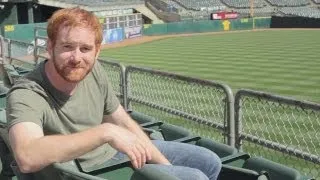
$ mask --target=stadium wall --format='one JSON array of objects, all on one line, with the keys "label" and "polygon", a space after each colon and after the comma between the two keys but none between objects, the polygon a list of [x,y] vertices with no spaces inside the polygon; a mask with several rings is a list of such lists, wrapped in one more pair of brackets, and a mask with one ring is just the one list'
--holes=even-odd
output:
[{"label": "stadium wall", "polygon": [[271,28],[320,28],[320,19],[318,18],[297,17],[287,17],[277,16],[273,16],[271,19],[271,25],[270,23]]},{"label": "stadium wall", "polygon": [[210,20],[188,21],[183,21],[170,23],[145,25],[143,35],[157,35],[176,34],[191,33],[214,32],[221,31],[244,30],[248,30],[256,28],[270,28],[271,18],[267,17],[265,18],[254,18],[256,19],[248,18],[237,19],[215,20]]}]

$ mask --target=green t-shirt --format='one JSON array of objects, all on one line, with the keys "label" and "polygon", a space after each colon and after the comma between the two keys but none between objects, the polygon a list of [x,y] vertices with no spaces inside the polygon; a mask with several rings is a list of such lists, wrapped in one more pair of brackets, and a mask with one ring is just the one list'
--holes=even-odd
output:
[{"label": "green t-shirt", "polygon": [[[21,122],[32,122],[37,124],[42,128],[45,135],[62,134],[69,134],[82,131],[101,124],[103,119],[103,115],[107,115],[113,113],[118,107],[120,103],[114,93],[110,82],[103,68],[97,60],[91,72],[86,76],[84,80],[80,82],[72,96],[67,95],[56,89],[49,81],[44,71],[44,66],[46,61],[44,61],[33,71],[17,81],[8,93],[7,98],[7,111],[8,129],[14,125]],[[101,164],[115,155],[116,150],[107,144],[105,144],[78,158],[81,165],[85,168],[89,168]]]}]

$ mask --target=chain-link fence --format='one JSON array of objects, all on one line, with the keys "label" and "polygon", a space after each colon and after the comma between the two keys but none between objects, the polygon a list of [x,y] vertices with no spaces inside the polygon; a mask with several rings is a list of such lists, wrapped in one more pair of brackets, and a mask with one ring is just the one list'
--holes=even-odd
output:
[{"label": "chain-link fence", "polygon": [[99,61],[107,72],[108,80],[110,80],[112,86],[114,91],[119,99],[122,105],[124,105],[124,100],[123,96],[124,92],[123,87],[124,89],[123,83],[124,85],[124,79],[125,67],[119,63],[104,59],[102,60],[100,59]]},{"label": "chain-link fence", "polygon": [[235,102],[236,146],[237,148],[256,156],[262,156],[273,161],[295,168],[309,176],[320,178],[319,170],[320,168],[320,135],[319,131],[320,127],[320,105],[308,102],[297,101],[292,99],[265,93],[248,90],[241,90],[236,93]]},{"label": "chain-link fence", "polygon": [[127,107],[131,110],[138,111],[157,118],[160,120],[186,128],[196,135],[212,138],[219,142],[226,143],[233,146],[234,140],[233,107],[233,96],[230,88],[226,85],[204,80],[197,79],[193,78],[165,72],[130,66],[126,67],[125,80],[126,90],[125,97],[128,101]]}]

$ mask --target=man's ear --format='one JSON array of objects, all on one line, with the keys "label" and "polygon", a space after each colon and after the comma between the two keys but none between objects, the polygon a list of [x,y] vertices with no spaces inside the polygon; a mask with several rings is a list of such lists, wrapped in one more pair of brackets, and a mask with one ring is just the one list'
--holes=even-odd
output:
[{"label": "man's ear", "polygon": [[47,50],[49,57],[50,60],[53,56],[52,52],[53,54],[53,44],[51,40],[49,38],[47,41]]},{"label": "man's ear", "polygon": [[101,47],[101,45],[97,46],[97,47],[95,59],[98,59],[100,53]]}]

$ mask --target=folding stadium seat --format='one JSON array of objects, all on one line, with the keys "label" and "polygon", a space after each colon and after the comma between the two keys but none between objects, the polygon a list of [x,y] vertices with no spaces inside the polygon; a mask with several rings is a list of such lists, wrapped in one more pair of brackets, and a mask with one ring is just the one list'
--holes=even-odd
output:
[{"label": "folding stadium seat", "polygon": [[135,111],[134,111],[128,110],[130,111],[127,111],[129,115],[130,115],[132,119],[136,121],[137,123],[143,127],[146,126],[154,124],[158,122],[160,122],[155,119],[155,118],[139,112]]},{"label": "folding stadium seat", "polygon": [[243,168],[249,169],[252,170],[259,172],[264,171],[269,173],[270,179],[289,180],[309,180],[313,178],[306,177],[300,174],[300,172],[295,169],[291,168],[275,162],[269,160],[261,157],[251,157],[243,164]]},{"label": "folding stadium seat", "polygon": [[244,152],[240,152],[235,148],[225,144],[217,142],[213,140],[206,138],[198,137],[194,136],[194,137],[189,139],[184,142],[188,143],[203,147],[208,149],[216,153],[220,158],[222,162],[222,164],[230,165],[238,167],[242,167],[242,166],[246,160],[250,158],[250,155]]},{"label": "folding stadium seat", "polygon": [[291,168],[275,162],[266,159],[261,157],[251,157],[247,156],[246,158],[241,157],[242,165],[240,160],[236,165],[231,163],[235,161],[228,162],[224,162],[219,178],[220,180],[231,179],[234,177],[241,180],[241,179],[246,180],[244,179],[252,180],[256,179],[263,180],[267,179],[276,180],[311,180],[311,178],[301,175],[301,173],[295,169]]},{"label": "folding stadium seat", "polygon": [[223,164],[219,175],[218,180],[231,180],[235,179],[240,180],[268,180],[270,179],[267,173],[265,172],[259,172],[259,173],[255,171],[243,168],[232,166],[227,165]]},{"label": "folding stadium seat", "polygon": [[60,164],[55,164],[54,166],[56,170],[58,170],[59,173],[62,178],[62,179],[75,180],[103,180],[107,179],[112,180],[116,180],[120,179],[127,180],[162,180],[177,180],[177,178],[157,170],[154,167],[146,166],[140,169],[134,170],[129,166],[131,165],[123,164],[120,166],[115,167],[112,169],[101,169],[94,172],[87,173],[81,172],[71,167],[66,166],[64,162],[64,165]]},{"label": "folding stadium seat", "polygon": [[19,66],[9,64],[6,64],[5,63],[4,68],[6,72],[6,74],[9,79],[11,85],[13,85],[15,83],[16,79],[24,75],[29,72],[30,72],[31,69],[29,69]]},{"label": "folding stadium seat", "polygon": [[0,108],[4,108],[2,109],[6,108],[6,93],[1,93],[0,96]]}]

